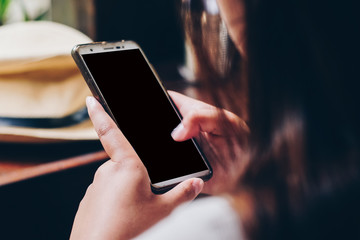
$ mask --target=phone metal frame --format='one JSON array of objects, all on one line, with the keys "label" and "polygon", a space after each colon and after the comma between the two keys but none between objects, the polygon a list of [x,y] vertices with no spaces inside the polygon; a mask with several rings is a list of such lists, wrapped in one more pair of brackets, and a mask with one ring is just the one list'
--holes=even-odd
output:
[{"label": "phone metal frame", "polygon": [[[109,42],[105,41],[80,44],[73,47],[71,54],[74,60],[77,65],[94,97],[101,103],[105,110],[119,127],[116,120],[98,86],[86,64],[82,56],[84,54],[92,54],[105,52],[120,51],[134,49],[138,49],[141,53],[154,75],[158,83],[174,109],[180,120],[182,120],[182,116],[159,78],[157,73],[138,44],[133,41],[123,41]],[[163,193],[169,190],[179,183],[187,179],[195,177],[201,178],[205,181],[209,180],[212,176],[213,172],[209,163],[196,140],[193,137],[192,141],[197,150],[202,158],[208,169],[206,170],[183,176],[157,183],[151,183],[151,188],[154,193]]]}]

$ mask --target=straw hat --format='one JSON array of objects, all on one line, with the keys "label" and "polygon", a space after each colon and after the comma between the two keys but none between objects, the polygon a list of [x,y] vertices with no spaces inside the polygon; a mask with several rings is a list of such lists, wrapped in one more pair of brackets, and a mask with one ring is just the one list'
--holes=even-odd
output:
[{"label": "straw hat", "polygon": [[75,140],[96,140],[97,136],[88,117],[85,105],[85,98],[91,94],[69,53],[75,44],[91,42],[89,38],[77,30],[58,23],[41,22],[26,22],[0,26],[0,142],[41,142]]}]

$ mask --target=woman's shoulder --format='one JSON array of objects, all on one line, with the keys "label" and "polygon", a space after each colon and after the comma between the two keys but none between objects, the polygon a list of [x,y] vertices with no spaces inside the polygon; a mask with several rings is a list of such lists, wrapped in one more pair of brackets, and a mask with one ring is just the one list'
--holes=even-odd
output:
[{"label": "woman's shoulder", "polygon": [[238,214],[234,211],[229,202],[225,197],[203,197],[203,198],[195,200],[189,203],[184,204],[175,209],[173,213],[137,238],[138,239],[243,239],[240,221]]}]

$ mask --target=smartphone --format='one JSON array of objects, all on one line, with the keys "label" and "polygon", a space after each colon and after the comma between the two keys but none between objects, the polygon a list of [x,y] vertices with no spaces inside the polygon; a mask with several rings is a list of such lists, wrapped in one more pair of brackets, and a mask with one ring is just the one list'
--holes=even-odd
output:
[{"label": "smartphone", "polygon": [[146,167],[151,181],[151,188],[154,193],[163,193],[170,189],[180,182],[193,177],[198,177],[208,181],[212,175],[212,170],[210,165],[195,139],[191,139],[183,142],[177,142],[172,139],[171,134],[172,130],[180,123],[182,118],[180,113],[171,99],[152,66],[147,59],[139,45],[132,41],[121,41],[119,42],[99,42],[76,45],[72,51],[72,55],[93,95],[97,99],[112,118],[128,140]]}]

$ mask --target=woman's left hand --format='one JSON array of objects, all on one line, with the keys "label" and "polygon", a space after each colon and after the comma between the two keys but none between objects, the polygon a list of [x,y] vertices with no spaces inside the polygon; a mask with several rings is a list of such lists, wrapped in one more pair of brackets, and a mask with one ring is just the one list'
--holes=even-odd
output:
[{"label": "woman's left hand", "polygon": [[99,136],[101,142],[105,150],[111,159],[103,164],[96,172],[93,183],[89,186],[84,197],[81,202],[75,218],[70,239],[129,239],[139,234],[169,214],[175,207],[184,202],[194,199],[201,192],[204,182],[200,179],[190,179],[181,183],[168,192],[162,195],[156,195],[152,193],[150,186],[150,181],[145,167],[127,140],[113,121],[106,113],[100,104],[92,97],[87,97],[87,104],[90,117]]},{"label": "woman's left hand", "polygon": [[181,113],[183,117],[181,124],[173,131],[172,136],[175,141],[183,141],[194,137],[200,139],[200,144],[212,167],[213,171],[213,175],[211,179],[204,184],[203,193],[212,194],[220,194],[231,191],[237,186],[239,176],[243,173],[246,158],[247,140],[250,131],[245,121],[233,113],[216,107],[173,91],[169,91],[170,96]]}]

